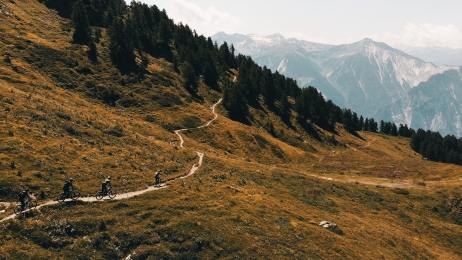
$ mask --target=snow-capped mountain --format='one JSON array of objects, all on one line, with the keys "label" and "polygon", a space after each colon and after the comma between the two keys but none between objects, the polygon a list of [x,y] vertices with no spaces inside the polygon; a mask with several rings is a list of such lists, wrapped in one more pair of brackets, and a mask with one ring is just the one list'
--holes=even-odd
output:
[{"label": "snow-capped mountain", "polygon": [[[366,117],[373,117],[377,120],[386,120],[409,125],[414,128],[423,128],[461,136],[460,124],[455,127],[456,117],[462,112],[462,106],[455,104],[456,100],[462,100],[462,94],[457,89],[462,87],[455,82],[452,74],[459,71],[459,67],[443,66],[437,66],[432,63],[416,58],[382,43],[367,39],[352,44],[336,45],[329,45],[291,39],[285,39],[280,33],[264,37],[253,35],[228,35],[224,33],[219,33],[211,38],[220,44],[225,41],[233,44],[237,52],[251,56],[257,63],[296,79],[300,86],[305,87],[309,85],[316,87],[328,98],[341,107],[349,108]],[[458,113],[443,109],[435,110],[431,108],[439,105],[431,103],[442,101],[434,97],[428,102],[417,102],[415,92],[431,96],[432,91],[437,95],[443,97],[453,96],[451,106],[457,108]],[[452,82],[454,92],[449,92],[450,87],[444,85]],[[439,89],[432,90],[427,84],[431,84]],[[425,88],[431,89],[425,92],[420,91]],[[438,86],[435,82],[442,82]]]}]

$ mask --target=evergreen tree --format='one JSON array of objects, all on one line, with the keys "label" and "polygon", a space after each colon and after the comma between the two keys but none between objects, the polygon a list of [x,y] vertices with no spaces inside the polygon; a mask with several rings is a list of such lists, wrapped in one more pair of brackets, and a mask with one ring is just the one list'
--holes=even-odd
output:
[{"label": "evergreen tree", "polygon": [[91,42],[90,45],[90,47],[88,51],[88,56],[91,61],[96,62],[97,60],[97,48],[95,43],[93,42]]},{"label": "evergreen tree", "polygon": [[351,133],[352,133],[356,130],[354,130],[353,117],[352,113],[350,109],[344,109],[343,113],[342,122],[345,126],[346,130]]},{"label": "evergreen tree", "polygon": [[121,17],[117,17],[113,20],[113,24],[109,27],[108,31],[110,42],[109,48],[112,59],[119,69],[127,71],[134,69],[136,66],[134,50],[133,38],[134,36],[132,28],[132,22],[128,19],[127,25]]},{"label": "evergreen tree", "polygon": [[185,81],[184,83],[184,87],[192,91],[196,92],[198,87],[197,80],[195,74],[194,69],[189,62],[185,62],[182,67],[181,72],[183,77]]},{"label": "evergreen tree", "polygon": [[230,51],[227,43],[225,42],[220,46],[219,51],[219,53],[220,59],[222,63],[221,65],[226,69],[228,69],[228,67],[232,67],[232,61]]},{"label": "evergreen tree", "polygon": [[385,133],[385,123],[382,119],[380,122],[380,130],[379,128],[380,133]]},{"label": "evergreen tree", "polygon": [[366,130],[364,128],[364,119],[362,115],[361,115],[359,119],[358,128],[362,131]]},{"label": "evergreen tree", "polygon": [[396,126],[396,124],[392,123],[391,124],[391,135],[396,136],[398,135],[398,130]]},{"label": "evergreen tree", "polygon": [[289,125],[290,125],[291,111],[291,105],[289,101],[288,100],[288,96],[284,93],[281,99],[281,117],[282,121]]},{"label": "evergreen tree", "polygon": [[275,99],[276,93],[275,95],[276,90],[272,74],[270,69],[266,69],[266,65],[263,69],[262,86],[264,94],[267,104],[271,106]]},{"label": "evergreen tree", "polygon": [[202,74],[204,78],[204,83],[210,87],[212,87],[212,88],[216,87],[219,76],[215,66],[208,61],[206,61]]},{"label": "evergreen tree", "polygon": [[369,127],[369,131],[376,133],[378,130],[378,125],[372,117],[369,121],[370,126]]},{"label": "evergreen tree", "polygon": [[230,118],[238,120],[245,120],[248,113],[247,103],[241,91],[238,87],[238,85],[231,82],[225,77],[224,84],[224,88],[223,105],[229,112]]},{"label": "evergreen tree", "polygon": [[74,27],[73,40],[76,43],[80,43],[87,44],[90,42],[92,34],[90,24],[87,15],[85,6],[82,0],[78,0],[74,3],[73,8],[72,15],[72,19]]},{"label": "evergreen tree", "polygon": [[359,127],[359,120],[356,112],[353,112],[352,115],[352,129],[354,129],[354,131],[358,131],[362,129],[360,128]]}]

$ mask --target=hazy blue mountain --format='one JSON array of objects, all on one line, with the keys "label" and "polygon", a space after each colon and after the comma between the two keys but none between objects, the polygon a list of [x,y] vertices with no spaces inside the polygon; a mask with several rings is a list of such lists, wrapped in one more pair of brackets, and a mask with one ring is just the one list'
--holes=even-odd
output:
[{"label": "hazy blue mountain", "polygon": [[441,65],[462,66],[462,49],[451,49],[451,48],[432,46],[434,47],[402,47],[401,49],[407,53],[428,62],[431,62],[438,66]]},{"label": "hazy blue mountain", "polygon": [[219,33],[211,38],[220,44],[225,41],[233,44],[237,52],[251,56],[258,64],[266,66],[296,80],[301,87],[313,86],[322,92],[326,98],[331,100],[339,106],[349,108],[366,117],[373,117],[377,120],[393,121],[398,124],[407,124],[414,128],[421,128],[453,134],[458,136],[462,135],[460,114],[462,109],[458,102],[462,88],[456,76],[460,74],[458,67],[438,66],[405,53],[386,44],[367,39],[350,44],[336,45],[329,45],[297,40],[293,38],[285,39],[282,35],[278,34],[267,36],[248,35]]},{"label": "hazy blue mountain", "polygon": [[365,116],[374,116],[378,110],[387,105],[406,96],[408,91],[422,82],[424,82],[434,75],[445,71],[452,68],[445,66],[438,67],[432,64],[406,54],[383,43],[375,42],[369,39],[365,39],[356,43],[334,46],[326,50],[312,53],[312,56],[324,70],[324,74],[328,80],[334,87],[345,99],[346,106]]},{"label": "hazy blue mountain", "polygon": [[422,128],[440,132],[443,136],[449,134],[458,136],[462,136],[462,67],[457,70],[449,70],[431,77],[428,81],[420,83],[418,86],[410,90],[405,97],[396,101],[380,110],[376,116],[407,125],[415,129]]}]

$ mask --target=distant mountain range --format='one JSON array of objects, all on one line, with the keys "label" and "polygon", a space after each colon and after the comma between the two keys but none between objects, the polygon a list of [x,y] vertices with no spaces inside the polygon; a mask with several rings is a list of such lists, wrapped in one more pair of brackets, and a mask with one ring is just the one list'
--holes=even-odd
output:
[{"label": "distant mountain range", "polygon": [[445,65],[458,66],[462,66],[462,49],[454,49],[450,48],[433,46],[434,47],[413,47],[403,46],[398,48],[407,53],[411,55],[419,58],[426,61],[434,63],[436,65]]},{"label": "distant mountain range", "polygon": [[337,45],[322,44],[299,40],[293,38],[287,39],[278,34],[263,37],[255,35],[247,35],[218,33],[211,38],[219,44],[226,42],[234,45],[237,52],[251,56],[258,64],[266,66],[296,80],[301,87],[314,86],[319,90],[329,99],[339,106],[349,108],[361,115],[379,120],[391,121],[400,124],[406,124],[415,129],[420,128],[438,131],[443,135],[452,134],[460,137],[462,133],[462,103],[462,77],[461,68],[456,66],[436,65],[405,53],[386,44],[366,39],[351,44]]}]

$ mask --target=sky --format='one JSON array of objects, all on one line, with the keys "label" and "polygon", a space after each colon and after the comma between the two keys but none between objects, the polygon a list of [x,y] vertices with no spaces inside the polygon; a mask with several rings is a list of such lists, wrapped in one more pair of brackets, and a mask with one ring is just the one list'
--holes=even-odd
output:
[{"label": "sky", "polygon": [[228,33],[253,34],[263,36],[279,33],[286,38],[295,38],[314,42],[330,44],[342,44],[355,42],[367,38],[383,42],[395,47],[409,46],[416,47],[426,47],[435,46],[462,49],[462,0],[318,0],[206,0],[139,0],[149,5],[156,5],[161,9],[165,9],[168,15],[177,23],[187,24],[199,34],[210,36],[221,31]]}]

